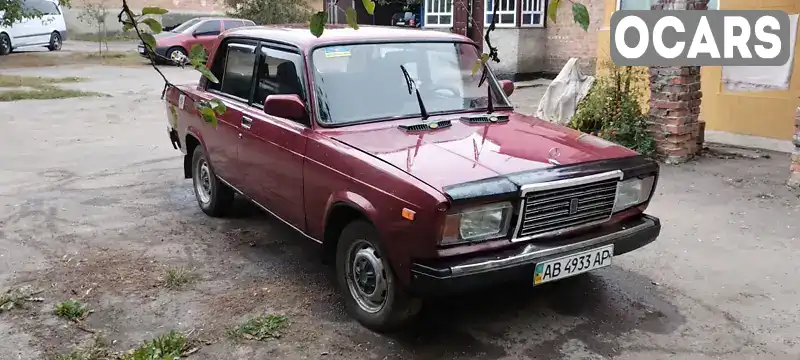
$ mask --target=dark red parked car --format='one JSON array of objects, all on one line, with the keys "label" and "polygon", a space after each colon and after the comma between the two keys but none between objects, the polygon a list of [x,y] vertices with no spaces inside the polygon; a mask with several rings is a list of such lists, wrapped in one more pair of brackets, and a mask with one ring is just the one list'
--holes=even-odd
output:
[{"label": "dark red parked car", "polygon": [[[413,316],[426,296],[461,291],[526,277],[534,286],[611,265],[613,258],[653,242],[660,233],[659,219],[643,214],[656,187],[659,165],[635,152],[599,138],[514,112],[508,97],[513,91],[513,82],[497,80],[487,67],[484,78],[471,72],[480,55],[472,40],[450,33],[364,26],[359,30],[330,28],[318,39],[303,27],[248,27],[225,33],[214,42],[208,66],[221,81],[218,85],[202,79],[196,87],[182,87],[189,97],[171,88],[167,96],[170,117],[168,132],[173,145],[184,153],[184,176],[193,180],[197,200],[204,213],[221,217],[237,192],[322,246],[323,259],[334,263],[348,311],[363,324],[375,330],[390,330]],[[219,99],[228,107],[216,128],[202,120],[191,99]]]},{"label": "dark red parked car", "polygon": [[[164,63],[171,62],[178,63],[187,56],[192,46],[196,44],[202,44],[209,52],[209,47],[221,32],[235,28],[249,26],[255,26],[254,21],[243,19],[212,17],[200,17],[191,19],[173,28],[154,35],[156,42],[156,46],[154,50],[157,55],[157,60]],[[148,57],[145,46],[140,42],[137,50],[141,56]]]}]

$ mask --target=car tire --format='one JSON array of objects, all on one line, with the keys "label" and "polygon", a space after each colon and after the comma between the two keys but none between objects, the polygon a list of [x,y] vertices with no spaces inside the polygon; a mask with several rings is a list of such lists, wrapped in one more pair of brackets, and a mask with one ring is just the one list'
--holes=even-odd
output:
[{"label": "car tire", "polygon": [[188,56],[186,52],[183,48],[179,47],[173,47],[168,50],[166,54],[167,59],[170,59],[167,62],[174,65],[180,64],[182,63],[178,61],[177,62],[176,57],[181,56],[183,56],[183,58],[187,58]]},{"label": "car tire", "polygon": [[7,55],[11,53],[12,49],[11,41],[9,36],[5,33],[0,33],[0,55]]},{"label": "car tire", "polygon": [[48,46],[46,47],[51,51],[57,51],[61,50],[63,44],[62,39],[60,35],[57,31],[54,31],[51,35],[50,42]]},{"label": "car tire", "polygon": [[337,245],[336,258],[336,276],[348,313],[364,326],[376,332],[388,332],[396,330],[408,324],[419,311],[421,307],[421,300],[411,297],[398,282],[380,245],[378,233],[374,226],[364,220],[357,220],[347,225],[343,230]]},{"label": "car tire", "polygon": [[208,215],[214,217],[222,217],[228,212],[232,205],[234,197],[234,193],[232,189],[221,181],[213,171],[202,146],[196,146],[192,156],[192,173],[193,187],[198,204],[202,211]]}]

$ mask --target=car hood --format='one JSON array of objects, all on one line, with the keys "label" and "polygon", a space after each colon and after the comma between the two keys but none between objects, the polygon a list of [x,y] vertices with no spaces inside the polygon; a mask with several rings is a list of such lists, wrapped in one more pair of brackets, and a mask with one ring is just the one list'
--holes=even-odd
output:
[{"label": "car hood", "polygon": [[[506,112],[510,117],[509,122],[492,124],[466,124],[457,120],[458,116],[444,117],[430,120],[453,119],[451,127],[423,132],[409,133],[399,129],[397,121],[388,126],[384,122],[380,127],[364,125],[349,127],[343,131],[331,131],[330,136],[337,140],[364,151],[389,163],[440,190],[447,186],[518,172],[599,160],[634,156],[636,152],[600,138],[521,114]],[[416,120],[399,122],[411,124]]]}]

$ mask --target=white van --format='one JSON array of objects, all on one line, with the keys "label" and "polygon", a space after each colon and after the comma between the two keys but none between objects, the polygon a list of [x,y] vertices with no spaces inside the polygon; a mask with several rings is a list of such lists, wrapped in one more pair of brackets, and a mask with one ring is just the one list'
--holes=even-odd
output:
[{"label": "white van", "polygon": [[23,19],[15,23],[10,27],[6,27],[0,26],[0,55],[5,55],[18,48],[37,46],[44,46],[53,52],[61,49],[63,42],[66,38],[66,26],[61,6],[56,1],[50,0],[24,0],[23,6],[27,13],[41,14],[41,16]]}]

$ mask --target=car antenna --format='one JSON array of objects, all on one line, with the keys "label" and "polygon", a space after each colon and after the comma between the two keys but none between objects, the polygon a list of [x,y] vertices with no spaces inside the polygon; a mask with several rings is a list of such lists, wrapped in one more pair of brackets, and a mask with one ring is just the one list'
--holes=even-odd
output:
[{"label": "car antenna", "polygon": [[492,114],[494,111],[492,96],[492,89],[487,80],[489,76],[488,70],[488,66],[484,65],[483,70],[478,86],[479,88],[485,81],[487,84],[487,114]]},{"label": "car antenna", "polygon": [[412,91],[412,86],[415,91],[418,102],[420,109],[420,114],[423,121],[428,120],[429,116],[424,105],[421,95],[413,79],[412,79],[404,65],[399,65],[402,71],[406,81],[409,95],[411,95]]}]

